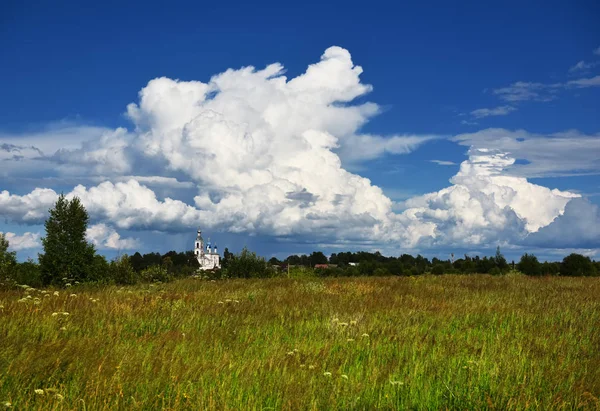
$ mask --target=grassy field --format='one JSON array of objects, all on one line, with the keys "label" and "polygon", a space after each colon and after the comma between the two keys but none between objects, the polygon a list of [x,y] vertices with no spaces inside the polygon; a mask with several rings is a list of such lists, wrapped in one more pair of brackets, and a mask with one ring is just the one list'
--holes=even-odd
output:
[{"label": "grassy field", "polygon": [[0,404],[15,409],[257,409],[527,409],[600,409],[600,280],[596,278],[530,278],[518,275],[496,276],[422,276],[418,277],[242,280],[212,282],[190,279],[164,284],[96,289],[78,286],[65,290],[0,290]]}]

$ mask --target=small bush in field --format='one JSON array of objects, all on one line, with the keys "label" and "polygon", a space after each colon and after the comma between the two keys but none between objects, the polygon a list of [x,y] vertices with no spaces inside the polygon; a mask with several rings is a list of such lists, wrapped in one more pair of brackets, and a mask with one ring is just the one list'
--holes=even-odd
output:
[{"label": "small bush in field", "polygon": [[143,281],[150,282],[154,282],[158,281],[162,282],[166,282],[171,281],[172,277],[164,267],[160,266],[152,266],[143,270],[140,274]]},{"label": "small bush in field", "polygon": [[431,273],[435,275],[440,275],[444,274],[445,270],[443,265],[441,264],[435,264],[431,270]]}]

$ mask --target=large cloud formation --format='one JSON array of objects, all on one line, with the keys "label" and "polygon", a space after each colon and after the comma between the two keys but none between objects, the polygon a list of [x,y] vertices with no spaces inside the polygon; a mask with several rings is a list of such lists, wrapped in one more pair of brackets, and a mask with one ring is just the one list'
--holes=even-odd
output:
[{"label": "large cloud formation", "polygon": [[[393,212],[391,200],[367,179],[346,170],[343,164],[368,160],[384,155],[407,153],[437,136],[423,135],[398,135],[384,136],[360,133],[361,127],[380,111],[375,103],[352,104],[355,100],[369,92],[371,87],[360,82],[361,67],[354,65],[349,52],[339,47],[331,47],[301,75],[287,80],[282,65],[272,64],[261,70],[250,67],[227,71],[212,77],[208,83],[156,78],[139,92],[139,102],[127,105],[127,113],[135,129],[98,130],[95,138],[83,141],[76,147],[39,150],[34,146],[6,146],[7,156],[18,150],[36,159],[60,165],[61,172],[87,174],[87,178],[106,180],[94,186],[77,185],[67,196],[81,198],[96,225],[89,235],[104,247],[133,247],[136,240],[120,238],[114,228],[136,230],[187,231],[200,225],[211,229],[279,236],[311,235],[317,241],[341,242],[362,241],[397,244],[403,247],[481,245],[498,242],[519,243],[564,214],[567,203],[579,195],[530,184],[524,177],[506,174],[516,160],[498,147],[486,148],[474,143],[468,157],[448,188],[408,200],[402,213]],[[0,193],[0,212],[7,220],[27,224],[40,224],[58,195],[53,190],[38,188],[28,194],[17,195],[4,191]],[[152,182],[169,182],[196,187],[193,205],[170,197],[159,197],[148,185]],[[477,136],[458,136],[458,142],[475,141]]]}]

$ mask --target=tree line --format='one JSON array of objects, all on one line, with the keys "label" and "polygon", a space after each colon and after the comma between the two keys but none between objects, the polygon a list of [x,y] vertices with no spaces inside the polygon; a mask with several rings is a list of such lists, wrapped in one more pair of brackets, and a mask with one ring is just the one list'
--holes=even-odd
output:
[{"label": "tree line", "polygon": [[0,233],[0,281],[37,287],[50,285],[65,286],[81,283],[116,284],[135,284],[139,282],[166,281],[195,274],[207,278],[257,278],[281,276],[333,276],[410,276],[426,274],[482,274],[501,275],[515,270],[531,276],[553,275],[572,276],[591,276],[600,275],[600,263],[580,254],[572,253],[560,262],[540,262],[534,254],[525,253],[517,263],[507,261],[498,247],[494,256],[478,256],[444,260],[403,254],[398,257],[385,256],[378,252],[347,252],[335,253],[328,257],[319,251],[306,255],[290,255],[283,262],[274,257],[268,260],[245,248],[236,255],[225,248],[220,271],[198,272],[199,264],[192,250],[182,252],[170,251],[164,254],[156,253],[122,255],[110,261],[106,260],[86,238],[86,233],[89,217],[79,198],[68,199],[61,195],[53,208],[49,210],[49,216],[45,223],[46,236],[42,239],[43,253],[39,254],[38,261],[17,262],[16,253],[8,251],[9,243],[4,235]]}]

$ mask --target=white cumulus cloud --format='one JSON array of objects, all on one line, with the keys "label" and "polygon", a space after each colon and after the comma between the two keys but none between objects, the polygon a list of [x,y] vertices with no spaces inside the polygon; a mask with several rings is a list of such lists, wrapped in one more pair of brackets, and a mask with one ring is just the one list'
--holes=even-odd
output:
[{"label": "white cumulus cloud", "polygon": [[96,224],[89,227],[86,232],[87,239],[93,243],[98,249],[115,249],[119,250],[124,249],[134,249],[140,245],[139,240],[132,238],[121,238],[120,234],[113,228],[103,223],[99,224]]},{"label": "white cumulus cloud", "polygon": [[40,234],[38,233],[26,232],[20,235],[10,232],[2,233],[1,231],[0,234],[4,234],[5,238],[9,243],[9,249],[16,251],[19,251],[24,249],[28,249],[41,247],[40,238]]},{"label": "white cumulus cloud", "polygon": [[[454,137],[454,141],[470,147],[469,156],[446,189],[405,200],[403,211],[368,179],[348,171],[346,165],[389,155],[406,154],[440,135],[382,135],[361,132],[363,126],[381,110],[375,103],[355,102],[373,89],[359,80],[363,68],[354,64],[348,51],[339,47],[331,47],[301,75],[288,80],[280,63],[260,69],[246,67],[217,74],[207,82],[175,80],[163,77],[152,80],[139,92],[139,102],[127,105],[127,115],[133,123],[133,130],[91,129],[96,138],[83,138],[60,149],[38,137],[7,142],[7,153],[23,150],[34,156],[38,147],[48,163],[57,165],[66,174],[80,174],[97,185],[77,184],[66,197],[79,196],[93,221],[87,235],[101,248],[130,248],[137,244],[135,239],[121,238],[116,229],[186,232],[199,226],[230,232],[301,238],[305,235],[323,243],[385,243],[408,247],[444,245],[484,245],[500,241],[517,242],[551,224],[564,214],[566,205],[579,195],[531,184],[525,178],[551,172],[596,172],[598,165],[593,153],[599,138],[571,132],[546,137],[523,132],[494,129]],[[23,195],[0,191],[0,213],[6,220],[26,224],[40,224],[59,195],[52,189],[38,188]],[[550,92],[547,87],[517,82],[514,90],[501,94],[519,99],[539,98]],[[171,185],[196,190],[193,202],[156,194],[153,189]],[[478,113],[480,117],[502,114],[513,106],[504,106]],[[517,159],[526,159],[530,164],[519,165]]]}]

